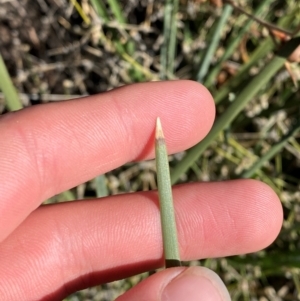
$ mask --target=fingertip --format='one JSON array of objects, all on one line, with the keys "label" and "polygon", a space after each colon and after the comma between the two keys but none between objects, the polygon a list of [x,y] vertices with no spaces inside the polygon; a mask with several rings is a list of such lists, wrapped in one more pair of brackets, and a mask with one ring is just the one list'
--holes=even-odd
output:
[{"label": "fingertip", "polygon": [[156,118],[160,117],[169,153],[175,153],[191,147],[201,141],[209,132],[213,124],[215,116],[215,105],[212,97],[209,91],[202,85],[194,81],[188,80],[176,80],[169,81],[142,83],[126,86],[119,89],[113,90],[106,94],[111,106],[111,99],[118,109],[121,123],[126,126],[125,132],[131,140],[130,149],[131,156],[128,160],[142,160],[151,158],[153,156],[152,137]]},{"label": "fingertip", "polygon": [[200,101],[211,115],[208,117],[213,117],[209,119],[211,120],[209,121],[214,120],[215,115],[216,111],[215,103],[212,95],[208,89],[205,86],[198,82],[190,80],[180,80],[180,84],[181,84],[180,88],[182,89],[182,94],[188,96],[188,98],[194,99],[199,105],[199,101]]},{"label": "fingertip", "polygon": [[[172,92],[175,94],[173,103],[175,102],[181,103],[181,107],[178,108],[178,112],[173,115],[173,127],[169,136],[176,137],[178,132],[185,131],[186,133],[186,142],[181,136],[178,142],[180,146],[184,143],[190,147],[199,142],[208,134],[213,125],[216,111],[213,97],[206,87],[197,82],[189,80],[181,80],[174,82],[168,82],[173,84],[175,91]],[[178,118],[179,123],[174,120],[174,115],[179,117]]]},{"label": "fingertip", "polygon": [[186,269],[181,273],[169,282],[162,292],[161,297],[161,301],[182,301],[180,300],[198,301],[202,300],[209,301],[230,301],[230,297],[228,292],[224,284],[218,275],[211,270],[204,267],[200,267],[194,266]]},{"label": "fingertip", "polygon": [[184,300],[195,301],[201,300],[212,301],[230,301],[230,296],[223,282],[217,274],[207,268],[194,266],[196,267],[180,268],[173,268],[164,270],[148,278],[126,293],[118,298],[116,301],[125,301],[129,300],[132,301],[143,300],[146,295],[148,301],[180,301]]},{"label": "fingertip", "polygon": [[254,216],[253,222],[251,226],[253,233],[256,233],[256,237],[259,238],[260,236],[260,242],[256,242],[261,246],[261,250],[262,249],[270,245],[277,237],[281,229],[283,221],[283,208],[280,200],[278,196],[274,190],[268,185],[264,182],[252,179],[243,180],[247,183],[246,189],[253,195],[253,202],[257,203],[252,206],[257,212],[253,212]]}]

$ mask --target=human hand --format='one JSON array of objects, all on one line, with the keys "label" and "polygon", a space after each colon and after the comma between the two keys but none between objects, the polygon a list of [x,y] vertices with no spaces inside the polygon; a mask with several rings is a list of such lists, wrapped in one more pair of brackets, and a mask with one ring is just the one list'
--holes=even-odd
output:
[{"label": "human hand", "polygon": [[[76,290],[126,277],[163,266],[162,243],[157,193],[152,191],[121,195],[95,200],[78,201],[38,207],[43,200],[117,167],[129,161],[153,158],[155,121],[158,115],[162,120],[169,152],[174,153],[188,148],[200,141],[210,131],[215,115],[213,100],[205,88],[197,83],[188,81],[172,81],[131,85],[102,94],[81,99],[32,107],[0,118],[1,143],[0,148],[0,292],[1,300],[60,300]],[[282,209],[276,194],[265,184],[250,179],[214,183],[191,183],[177,186],[173,189],[181,257],[185,260],[233,255],[257,251],[269,245],[278,234],[282,221]],[[118,301],[230,300],[223,283],[213,272],[201,267],[186,268],[182,267],[164,270],[153,275],[120,297]]]}]

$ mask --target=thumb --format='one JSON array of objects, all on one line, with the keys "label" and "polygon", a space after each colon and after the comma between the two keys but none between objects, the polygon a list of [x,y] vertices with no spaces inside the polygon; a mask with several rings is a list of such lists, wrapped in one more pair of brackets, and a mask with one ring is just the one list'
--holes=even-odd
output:
[{"label": "thumb", "polygon": [[195,301],[230,301],[230,296],[225,286],[217,274],[207,268],[201,267],[190,267],[188,268],[173,268],[164,270],[151,276],[118,298],[116,301],[180,301],[184,300]]}]

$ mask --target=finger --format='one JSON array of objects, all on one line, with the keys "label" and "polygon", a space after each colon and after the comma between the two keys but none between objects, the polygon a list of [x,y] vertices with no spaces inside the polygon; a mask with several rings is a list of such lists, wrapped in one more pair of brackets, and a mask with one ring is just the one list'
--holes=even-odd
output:
[{"label": "finger", "polygon": [[[159,211],[156,192],[145,192],[111,197],[99,200],[83,201],[41,207],[31,214],[0,246],[0,280],[1,284],[0,291],[5,300],[19,300],[21,296],[30,296],[29,300],[39,300],[42,296],[54,294],[59,299],[75,290],[101,283],[112,281],[163,266],[163,254]],[[199,183],[180,185],[174,188],[174,197],[181,259],[186,260],[233,255],[257,251],[269,245],[276,238],[282,223],[282,207],[275,193],[264,184],[250,179],[216,183]]]},{"label": "finger", "polygon": [[153,301],[180,301],[184,300],[195,301],[199,301],[203,300],[208,301],[230,301],[230,296],[224,284],[216,273],[204,267],[192,267],[188,268],[177,268],[167,269],[148,278],[140,283],[120,297],[115,300],[118,301],[138,301],[142,300]]},{"label": "finger", "polygon": [[173,153],[186,149],[201,140],[208,132],[213,122],[214,114],[214,103],[208,91],[202,85],[189,81],[145,83],[127,86],[101,95],[92,96],[83,99],[37,106],[5,116],[0,119],[0,128],[1,138],[0,151],[1,155],[0,164],[0,193],[1,197],[0,206],[0,241],[5,237],[34,209],[44,200],[60,192],[75,186],[96,176],[130,161],[153,157],[153,136],[156,117],[160,115],[167,140],[169,152]]}]

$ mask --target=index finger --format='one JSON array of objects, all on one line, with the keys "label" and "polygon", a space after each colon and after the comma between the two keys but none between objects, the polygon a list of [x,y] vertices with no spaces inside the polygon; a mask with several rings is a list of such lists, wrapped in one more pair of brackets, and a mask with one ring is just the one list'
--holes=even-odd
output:
[{"label": "index finger", "polygon": [[10,232],[26,218],[30,212],[39,206],[42,201],[52,196],[130,161],[135,160],[147,159],[153,157],[153,137],[155,120],[158,115],[163,123],[169,152],[174,153],[190,147],[202,139],[211,128],[215,114],[214,103],[209,93],[204,87],[197,83],[189,81],[172,81],[166,82],[145,83],[127,86],[99,95],[88,97],[83,99],[37,106],[4,116],[0,120],[1,143],[0,148],[1,157],[0,162],[0,193],[2,197],[0,201],[0,215],[2,222],[0,226],[0,241],[4,239]]}]

